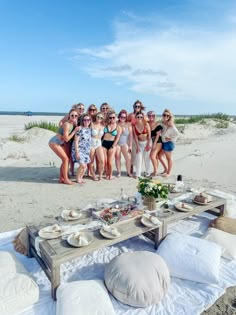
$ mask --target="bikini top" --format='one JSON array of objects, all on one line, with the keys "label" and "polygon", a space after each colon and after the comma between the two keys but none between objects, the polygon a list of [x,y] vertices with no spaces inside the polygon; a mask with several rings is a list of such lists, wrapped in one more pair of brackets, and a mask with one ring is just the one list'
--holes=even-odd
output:
[{"label": "bikini top", "polygon": [[151,138],[156,137],[156,133],[164,128],[160,125],[157,125],[155,129],[151,130]]},{"label": "bikini top", "polygon": [[[63,136],[64,131],[63,130],[62,126],[60,126],[58,130],[58,133]],[[74,127],[73,124],[69,123],[70,127],[69,125],[69,134],[73,131]]]},{"label": "bikini top", "polygon": [[93,137],[97,136],[102,137],[104,134],[104,130],[102,130],[92,129],[92,135]]},{"label": "bikini top", "polygon": [[144,127],[142,131],[143,132],[139,132],[136,127],[137,126],[134,126],[135,132],[137,136],[144,134],[147,134],[148,132],[147,128],[145,125]]},{"label": "bikini top", "polygon": [[118,132],[116,127],[114,130],[110,131],[109,130],[107,126],[104,128],[104,133],[108,133],[112,135],[112,136],[116,136]]}]

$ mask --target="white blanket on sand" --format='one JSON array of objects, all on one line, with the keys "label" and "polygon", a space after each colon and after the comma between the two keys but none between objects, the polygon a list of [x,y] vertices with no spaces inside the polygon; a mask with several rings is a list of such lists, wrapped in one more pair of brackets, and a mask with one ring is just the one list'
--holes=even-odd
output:
[{"label": "white blanket on sand", "polygon": [[[201,314],[204,310],[208,308],[224,293],[226,288],[232,286],[236,285],[236,262],[221,258],[220,281],[218,285],[208,285],[180,279],[176,278],[171,278],[171,286],[169,291],[160,304],[151,306],[143,309],[130,307],[119,302],[110,295],[113,306],[117,315],[158,315],[189,314],[194,315]],[[147,250],[155,253],[153,243],[144,237],[140,236],[94,252],[90,254],[62,265],[61,270],[61,282],[70,282],[75,280],[98,279],[103,279],[104,267],[111,259],[122,252]],[[46,276],[34,258],[30,259],[15,252],[12,246],[11,242],[18,231],[10,231],[12,232],[0,233],[0,250],[5,250],[12,251],[18,257],[28,270],[39,286],[40,290],[40,297],[39,302],[26,310],[16,315],[56,315],[56,302],[53,301],[50,294],[50,284]],[[195,216],[186,220],[183,220],[169,226],[168,232],[174,231],[199,237],[204,234],[207,229],[209,223],[213,216],[204,212],[201,216]]]}]

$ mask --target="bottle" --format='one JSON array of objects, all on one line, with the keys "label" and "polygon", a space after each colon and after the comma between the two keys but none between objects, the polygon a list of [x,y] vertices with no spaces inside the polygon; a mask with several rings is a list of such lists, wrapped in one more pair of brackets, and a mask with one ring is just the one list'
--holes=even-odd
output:
[{"label": "bottle", "polygon": [[182,177],[182,175],[178,175],[177,178],[176,185],[175,183],[176,190],[180,191],[181,192],[185,191],[184,190],[184,183]]}]

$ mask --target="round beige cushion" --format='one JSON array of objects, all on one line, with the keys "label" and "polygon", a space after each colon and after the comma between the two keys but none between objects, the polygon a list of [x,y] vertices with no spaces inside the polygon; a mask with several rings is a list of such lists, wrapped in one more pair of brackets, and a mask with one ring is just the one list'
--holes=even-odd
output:
[{"label": "round beige cushion", "polygon": [[157,254],[145,251],[139,251],[137,252],[133,252],[123,253],[112,260],[106,267],[104,277],[107,288],[113,296],[123,303],[136,307],[146,307],[150,305],[159,303],[169,288],[170,282],[170,276],[168,268],[163,258],[158,255]]}]

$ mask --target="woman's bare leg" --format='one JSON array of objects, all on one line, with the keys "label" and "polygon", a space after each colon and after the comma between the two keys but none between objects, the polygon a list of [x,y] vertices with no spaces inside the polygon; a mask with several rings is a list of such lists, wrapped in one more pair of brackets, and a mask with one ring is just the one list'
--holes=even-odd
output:
[{"label": "woman's bare leg", "polygon": [[104,151],[102,146],[98,147],[96,150],[96,154],[98,161],[98,173],[99,179],[102,179],[102,177],[104,169]]},{"label": "woman's bare leg", "polygon": [[165,151],[165,155],[167,160],[167,164],[168,166],[166,174],[163,176],[167,176],[166,177],[170,175],[171,173],[172,167],[173,167],[172,152],[169,152]]},{"label": "woman's bare leg", "polygon": [[49,146],[54,152],[62,161],[62,163],[60,169],[60,177],[59,181],[65,183],[63,184],[67,184],[71,185],[74,184],[68,177],[68,168],[69,158],[63,146],[58,145],[54,143],[49,143]]},{"label": "woman's bare leg", "polygon": [[131,152],[128,151],[128,146],[129,145],[125,144],[121,146],[121,151],[125,159],[126,169],[128,177],[129,176],[131,176]]},{"label": "woman's bare leg", "polygon": [[165,151],[161,150],[158,155],[158,158],[164,169],[165,170],[161,173],[164,174],[167,172],[168,168],[163,158],[165,155]]},{"label": "woman's bare leg", "polygon": [[115,148],[110,148],[112,149],[107,150],[107,164],[108,174],[106,175],[106,179],[112,180],[110,179],[112,179],[113,163],[114,158],[115,154],[115,150],[116,152]]},{"label": "woman's bare leg", "polygon": [[159,165],[158,159],[158,155],[161,149],[162,145],[161,143],[157,143],[155,147],[152,147],[151,153],[150,154],[150,158],[153,165],[153,173],[150,175],[155,176],[158,174],[158,163]]},{"label": "woman's bare leg", "polygon": [[86,183],[83,181],[83,177],[86,169],[86,164],[80,164],[79,169],[78,167],[76,178],[77,182],[81,184]]},{"label": "woman's bare leg", "polygon": [[95,149],[93,148],[91,148],[90,153],[90,158],[91,162],[88,164],[89,170],[89,174],[92,176],[93,180],[97,180],[97,178],[94,171],[94,165],[95,153]]},{"label": "woman's bare leg", "polygon": [[117,176],[120,177],[121,173],[121,148],[118,144],[116,147],[115,158],[115,162],[117,170]]}]

